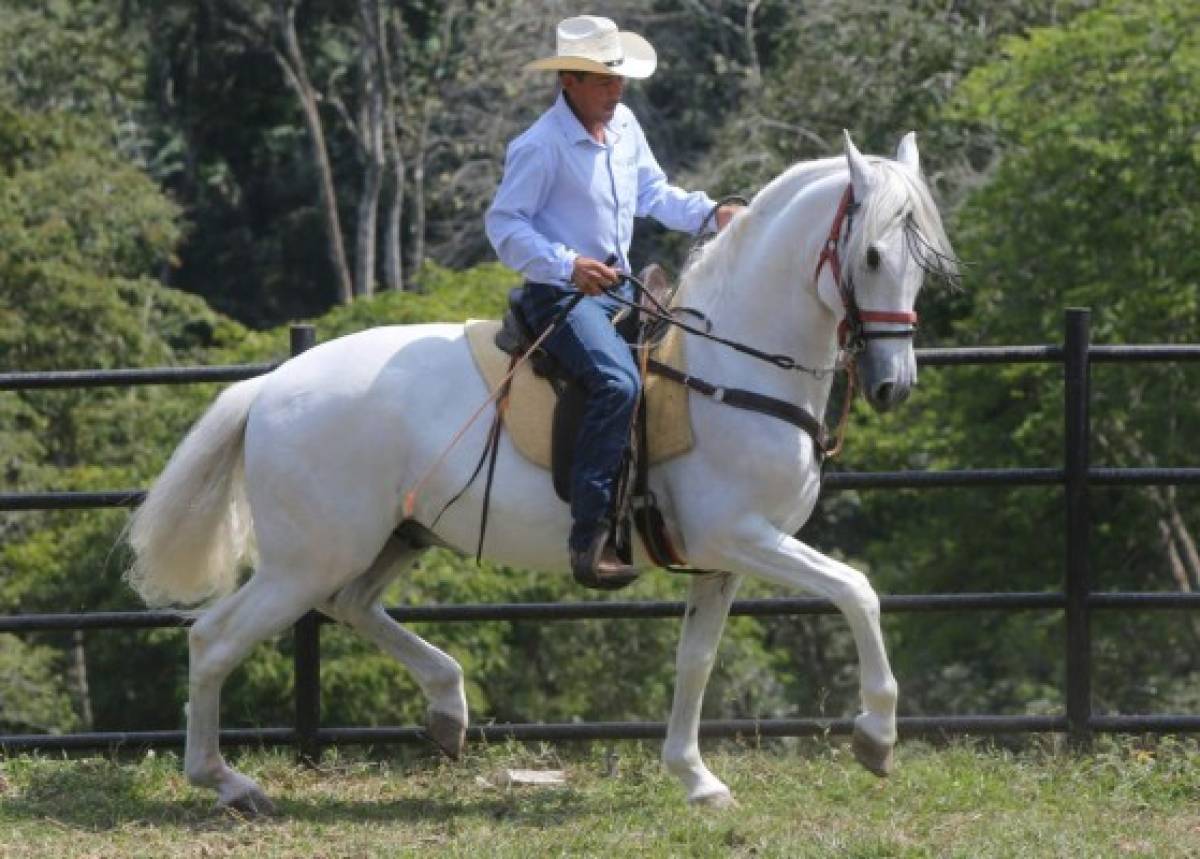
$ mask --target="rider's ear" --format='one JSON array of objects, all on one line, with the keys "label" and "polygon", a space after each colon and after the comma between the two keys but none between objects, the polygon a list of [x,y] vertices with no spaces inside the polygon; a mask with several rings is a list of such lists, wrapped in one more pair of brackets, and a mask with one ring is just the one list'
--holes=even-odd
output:
[{"label": "rider's ear", "polygon": [[902,138],[897,149],[896,160],[916,172],[920,171],[919,156],[915,132],[910,131]]},{"label": "rider's ear", "polygon": [[866,197],[874,180],[874,172],[867,160],[855,146],[848,132],[844,130],[844,136],[845,148],[855,199],[861,201]]}]

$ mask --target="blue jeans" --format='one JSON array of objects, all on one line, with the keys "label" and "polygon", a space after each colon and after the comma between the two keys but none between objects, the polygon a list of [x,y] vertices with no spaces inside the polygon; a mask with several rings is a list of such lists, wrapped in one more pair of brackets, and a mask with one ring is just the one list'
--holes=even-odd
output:
[{"label": "blue jeans", "polygon": [[[586,392],[586,407],[577,439],[571,483],[571,511],[574,522],[570,538],[570,547],[583,550],[591,542],[598,528],[610,518],[621,461],[629,442],[632,419],[642,383],[628,344],[611,324],[612,317],[623,306],[606,295],[583,298],[542,345]],[[533,331],[539,334],[576,294],[574,288],[540,283],[526,283],[520,307]],[[629,301],[633,298],[633,287],[625,283],[616,292]]]}]

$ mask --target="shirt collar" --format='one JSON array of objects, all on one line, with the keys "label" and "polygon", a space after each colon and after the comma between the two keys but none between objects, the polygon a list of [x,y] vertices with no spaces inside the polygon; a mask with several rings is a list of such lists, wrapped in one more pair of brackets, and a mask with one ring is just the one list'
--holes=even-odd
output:
[{"label": "shirt collar", "polygon": [[[552,110],[561,131],[569,143],[587,142],[597,145],[601,145],[590,136],[567,102],[565,94],[560,90]],[[605,124],[607,143],[615,143],[620,139],[621,134],[617,127],[617,122],[615,114],[614,119]]]}]

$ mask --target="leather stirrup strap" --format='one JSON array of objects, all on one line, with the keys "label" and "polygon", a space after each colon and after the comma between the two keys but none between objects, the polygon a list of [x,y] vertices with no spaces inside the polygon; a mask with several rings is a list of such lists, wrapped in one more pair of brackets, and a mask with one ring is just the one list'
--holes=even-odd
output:
[{"label": "leather stirrup strap", "polygon": [[636,463],[633,519],[648,555],[656,565],[674,572],[690,571],[686,557],[678,550],[666,529],[664,519],[654,494],[649,488],[649,455],[646,411],[643,407],[637,424],[639,455]]}]

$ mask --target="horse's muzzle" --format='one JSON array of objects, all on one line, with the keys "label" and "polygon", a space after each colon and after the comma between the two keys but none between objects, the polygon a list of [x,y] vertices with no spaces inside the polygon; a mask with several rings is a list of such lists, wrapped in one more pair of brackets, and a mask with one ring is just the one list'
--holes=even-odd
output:
[{"label": "horse's muzzle", "polygon": [[895,341],[872,341],[857,361],[860,386],[867,401],[877,412],[886,412],[901,404],[907,399],[916,380],[916,360],[909,342],[899,343]]}]

